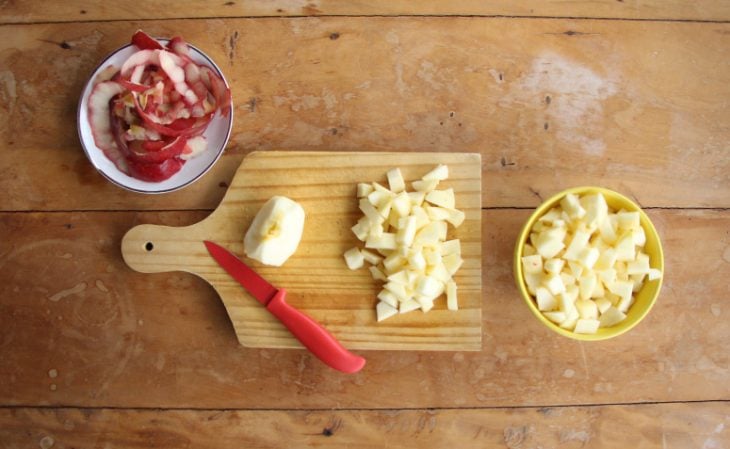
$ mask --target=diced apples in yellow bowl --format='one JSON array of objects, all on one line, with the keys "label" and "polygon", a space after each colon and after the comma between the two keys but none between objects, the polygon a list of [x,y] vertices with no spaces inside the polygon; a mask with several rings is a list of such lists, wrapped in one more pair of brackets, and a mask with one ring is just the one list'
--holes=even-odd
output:
[{"label": "diced apples in yellow bowl", "polygon": [[562,335],[579,340],[591,341],[608,339],[622,334],[637,325],[648,313],[654,304],[661,288],[664,268],[663,254],[660,239],[648,216],[632,201],[619,193],[599,187],[577,187],[560,192],[546,201],[536,209],[522,229],[516,245],[514,257],[514,275],[518,288],[531,311],[545,326]]}]

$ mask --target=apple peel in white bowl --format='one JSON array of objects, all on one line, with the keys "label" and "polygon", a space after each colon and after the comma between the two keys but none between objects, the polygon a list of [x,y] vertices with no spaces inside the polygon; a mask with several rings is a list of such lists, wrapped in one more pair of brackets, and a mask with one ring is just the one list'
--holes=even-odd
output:
[{"label": "apple peel in white bowl", "polygon": [[131,44],[116,51],[99,66],[84,90],[78,112],[80,140],[91,162],[102,174],[114,183],[130,190],[148,193],[160,193],[175,190],[191,183],[204,174],[220,156],[230,135],[232,124],[232,114],[230,90],[218,67],[204,54],[178,37],[157,41],[139,30],[133,37]]}]

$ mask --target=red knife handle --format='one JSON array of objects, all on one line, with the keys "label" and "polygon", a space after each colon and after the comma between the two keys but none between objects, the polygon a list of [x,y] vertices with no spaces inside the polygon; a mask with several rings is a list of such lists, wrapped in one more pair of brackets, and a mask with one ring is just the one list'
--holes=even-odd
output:
[{"label": "red knife handle", "polygon": [[286,290],[281,287],[265,307],[283,323],[304,346],[323,362],[333,368],[346,373],[355,373],[362,369],[365,364],[365,359],[350,352],[345,348],[323,327],[307,315],[288,304],[285,300]]}]

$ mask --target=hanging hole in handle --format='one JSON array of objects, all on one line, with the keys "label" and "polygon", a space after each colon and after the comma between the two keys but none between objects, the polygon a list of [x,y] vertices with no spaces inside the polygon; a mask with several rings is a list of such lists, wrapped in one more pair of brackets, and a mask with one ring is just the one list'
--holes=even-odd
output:
[{"label": "hanging hole in handle", "polygon": [[145,245],[145,249],[147,252],[151,252],[154,248],[154,244],[151,242],[147,242]]}]

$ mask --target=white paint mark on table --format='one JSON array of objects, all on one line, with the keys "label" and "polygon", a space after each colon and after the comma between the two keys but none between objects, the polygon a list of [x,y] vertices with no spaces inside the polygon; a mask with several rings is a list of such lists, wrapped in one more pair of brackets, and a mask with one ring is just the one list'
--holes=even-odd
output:
[{"label": "white paint mark on table", "polygon": [[50,369],[48,372],[48,376],[51,378],[55,378],[58,376],[58,372],[57,369],[53,368],[55,369]]},{"label": "white paint mark on table", "polygon": [[566,429],[560,431],[559,438],[560,442],[563,443],[574,441],[580,442],[584,445],[590,441],[590,435],[587,431],[583,430]]},{"label": "white paint mark on table", "polygon": [[506,427],[503,432],[503,436],[504,442],[507,447],[511,449],[516,449],[522,447],[523,443],[528,439],[534,430],[531,426],[524,425],[522,426],[514,426]]},{"label": "white paint mark on table", "polygon": [[53,438],[49,436],[45,436],[40,440],[39,445],[41,449],[50,449],[55,443],[54,439]]},{"label": "white paint mark on table", "polygon": [[712,315],[716,317],[719,317],[721,314],[721,308],[720,304],[714,303],[710,305],[710,307]]},{"label": "white paint mark on table", "polygon": [[555,53],[546,52],[534,59],[528,73],[511,85],[510,93],[500,102],[508,104],[532,104],[536,106],[546,103],[545,113],[554,126],[557,138],[569,144],[580,146],[588,156],[601,156],[607,147],[601,137],[603,133],[603,101],[614,95],[617,91],[616,83],[612,80],[602,76],[585,66]]},{"label": "white paint mark on table", "polygon": [[108,289],[106,286],[101,280],[97,279],[95,283],[96,288],[101,291],[106,293],[110,291]]},{"label": "white paint mark on table", "polygon": [[575,374],[575,372],[573,369],[567,368],[569,369],[565,369],[563,373],[563,377],[568,378],[573,378]]},{"label": "white paint mark on table", "polygon": [[73,295],[78,294],[86,290],[87,286],[87,282],[80,282],[73,287],[60,291],[53,295],[48,298],[51,302],[57,302],[64,298]]},{"label": "white paint mark on table", "polygon": [[497,84],[502,84],[504,83],[504,79],[500,72],[496,69],[490,68],[488,72],[493,78]]}]

